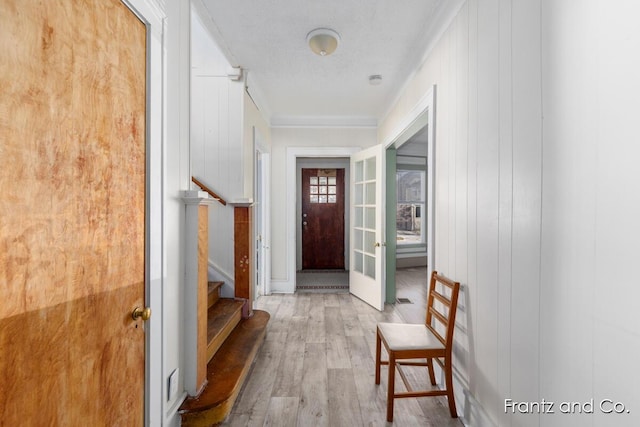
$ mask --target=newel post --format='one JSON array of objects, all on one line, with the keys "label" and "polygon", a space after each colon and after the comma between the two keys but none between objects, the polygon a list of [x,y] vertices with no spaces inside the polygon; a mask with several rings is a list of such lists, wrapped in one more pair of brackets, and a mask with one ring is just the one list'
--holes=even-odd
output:
[{"label": "newel post", "polygon": [[233,202],[229,203],[234,207],[234,269],[235,297],[246,299],[246,303],[243,312],[243,317],[249,317],[253,315],[252,307],[254,296],[254,268],[255,264],[253,246],[254,242],[253,237],[252,207],[253,203],[250,201],[245,202]]},{"label": "newel post", "polygon": [[183,192],[183,200],[185,204],[185,219],[186,223],[185,244],[184,321],[184,387],[189,395],[197,396],[206,384],[207,362],[207,302],[208,264],[208,225],[209,221],[208,206],[215,201],[204,191],[189,190]]}]

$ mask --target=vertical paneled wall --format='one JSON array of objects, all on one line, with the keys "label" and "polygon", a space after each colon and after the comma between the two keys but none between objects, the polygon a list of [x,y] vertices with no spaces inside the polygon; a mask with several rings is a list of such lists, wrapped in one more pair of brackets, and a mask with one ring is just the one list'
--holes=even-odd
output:
[{"label": "vertical paneled wall", "polygon": [[[185,273],[184,246],[185,230],[185,208],[182,198],[182,191],[189,188],[189,121],[190,7],[187,1],[167,0],[164,4],[167,17],[164,46],[166,54],[166,81],[163,93],[166,105],[163,168],[163,258],[162,312],[163,354],[162,361],[163,369],[162,388],[163,414],[163,425],[176,426],[180,424],[180,417],[177,413],[178,407],[185,397],[183,376],[184,370],[183,340],[184,322],[183,301],[182,297]],[[180,392],[168,399],[168,378],[177,368],[180,372],[178,389]]]},{"label": "vertical paneled wall", "polygon": [[[198,15],[194,10],[192,17],[192,33],[191,118],[191,174],[199,178],[214,191],[228,201],[236,200],[244,197],[243,130],[242,124],[244,95],[244,81],[232,81],[227,76],[227,71],[231,66],[219,50],[215,42]],[[229,283],[234,276],[233,241],[233,207],[214,204],[210,207],[209,259],[218,271],[227,276],[225,282]]]},{"label": "vertical paneled wall", "polygon": [[436,85],[436,265],[436,269],[460,281],[463,285],[456,337],[456,394],[465,414],[465,422],[470,425],[538,425],[538,415],[504,415],[504,399],[509,397],[531,401],[538,401],[539,350],[541,182],[540,3],[536,1],[516,2],[493,0],[471,0],[465,4],[380,128],[379,140],[385,140],[388,132],[431,85]]},{"label": "vertical paneled wall", "polygon": [[[636,24],[640,11],[640,3],[633,1],[606,1],[560,2],[545,0],[542,4],[543,145],[542,232],[541,328],[540,389],[550,399],[595,400],[594,413],[572,417],[570,421],[558,418],[545,425],[555,426],[609,425],[632,426],[640,424],[640,390],[637,385],[637,361],[640,357],[640,323],[638,319],[640,290],[636,264],[640,253],[640,193],[640,168],[636,165],[640,154],[640,129],[638,125],[640,86],[640,27]],[[607,414],[600,410],[599,403],[607,399],[626,405],[622,414]]]},{"label": "vertical paneled wall", "polygon": [[[640,169],[635,164],[640,154],[637,99],[640,94],[640,29],[633,21],[640,13],[638,2],[468,0],[381,125],[378,138],[383,141],[431,85],[436,85],[436,268],[462,282],[464,286],[456,335],[456,392],[468,425],[533,426],[636,425],[640,419],[640,392],[636,386],[634,360],[640,358],[640,327],[637,319],[639,291],[635,265],[640,254],[640,196]],[[505,414],[504,399],[525,402],[554,401],[555,414]],[[561,402],[588,403],[572,410],[587,412],[593,398],[593,413],[562,414]],[[606,414],[608,400],[626,405],[621,414]]]},{"label": "vertical paneled wall", "polygon": [[[191,165],[191,173],[200,179],[214,191],[228,201],[243,197],[241,157],[242,144],[240,140],[241,128],[240,119],[242,95],[242,84],[230,81],[226,76],[213,76],[194,74],[192,78]],[[214,204],[210,207],[209,258],[226,274],[233,278],[233,207]]]},{"label": "vertical paneled wall", "polygon": [[[596,264],[595,245],[597,174],[595,170],[597,150],[599,105],[595,102],[598,82],[588,80],[596,75],[598,37],[595,33],[598,17],[594,15],[593,2],[587,2],[584,8],[571,7],[568,3],[554,5],[546,2],[543,9],[544,23],[542,43],[546,59],[542,68],[545,78],[543,101],[545,114],[544,141],[543,215],[545,219],[542,243],[542,267],[541,297],[547,302],[540,325],[544,331],[554,330],[554,334],[546,334],[541,337],[541,385],[549,399],[559,399],[570,394],[575,400],[590,399],[594,394],[593,369],[594,323],[592,319]],[[609,423],[588,424],[594,416],[583,416],[581,421],[571,425],[605,425]],[[569,425],[556,422],[551,426]]]}]

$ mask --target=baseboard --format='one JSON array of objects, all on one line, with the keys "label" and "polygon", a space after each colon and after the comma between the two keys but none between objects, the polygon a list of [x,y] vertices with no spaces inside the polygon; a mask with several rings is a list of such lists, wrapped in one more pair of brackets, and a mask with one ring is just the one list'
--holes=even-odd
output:
[{"label": "baseboard", "polygon": [[460,419],[465,427],[497,427],[497,425],[488,415],[482,406],[468,389],[462,389],[463,398],[462,405],[460,405],[463,410],[463,414],[460,415]]},{"label": "baseboard", "polygon": [[178,415],[178,410],[180,406],[187,396],[187,392],[183,392],[181,396],[175,399],[167,411],[167,415],[164,421],[164,425],[168,427],[180,427],[181,423],[181,418],[179,414]]},{"label": "baseboard", "polygon": [[271,293],[282,293],[291,294],[295,292],[295,284],[289,280],[283,279],[273,279],[270,281],[271,287]]},{"label": "baseboard", "polygon": [[[499,427],[489,416],[481,404],[475,397],[469,389],[467,384],[462,383],[463,379],[458,372],[454,370],[453,374],[454,392],[459,419],[465,427]],[[443,371],[439,366],[435,366],[436,375],[438,382],[438,388],[442,388],[445,380]]]}]

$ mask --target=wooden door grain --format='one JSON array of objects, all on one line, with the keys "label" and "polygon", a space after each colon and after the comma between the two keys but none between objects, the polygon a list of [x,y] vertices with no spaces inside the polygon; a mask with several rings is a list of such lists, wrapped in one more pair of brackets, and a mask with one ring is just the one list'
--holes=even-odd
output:
[{"label": "wooden door grain", "polygon": [[135,306],[144,306],[145,273],[146,97],[146,26],[119,0],[89,0],[81,2],[45,2],[33,0],[3,0],[0,4],[0,131],[0,373],[0,425],[142,425],[144,400],[144,324],[130,317]]},{"label": "wooden door grain", "polygon": [[344,269],[344,211],[345,207],[344,194],[344,169],[302,169],[302,269]]}]

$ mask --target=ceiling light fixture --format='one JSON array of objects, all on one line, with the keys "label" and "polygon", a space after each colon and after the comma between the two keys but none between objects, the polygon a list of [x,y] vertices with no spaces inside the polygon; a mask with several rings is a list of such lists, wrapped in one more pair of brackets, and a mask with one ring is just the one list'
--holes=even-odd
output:
[{"label": "ceiling light fixture", "polygon": [[339,34],[333,30],[325,28],[318,28],[308,33],[307,38],[307,42],[311,50],[315,53],[321,56],[327,56],[333,53],[336,49],[340,40]]}]

